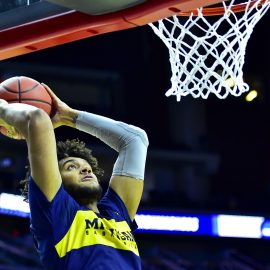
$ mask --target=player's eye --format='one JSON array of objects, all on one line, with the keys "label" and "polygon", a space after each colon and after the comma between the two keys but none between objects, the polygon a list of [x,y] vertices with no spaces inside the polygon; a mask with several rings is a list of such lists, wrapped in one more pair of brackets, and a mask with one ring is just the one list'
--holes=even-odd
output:
[{"label": "player's eye", "polygon": [[67,170],[75,170],[76,169],[76,165],[72,164],[70,164],[69,166],[68,164]]}]

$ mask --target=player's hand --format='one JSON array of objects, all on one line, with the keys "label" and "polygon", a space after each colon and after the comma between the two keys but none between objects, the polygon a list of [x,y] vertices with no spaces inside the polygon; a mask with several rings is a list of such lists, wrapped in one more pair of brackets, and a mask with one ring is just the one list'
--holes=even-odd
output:
[{"label": "player's hand", "polygon": [[41,83],[43,86],[47,91],[51,97],[52,99],[54,113],[51,119],[52,121],[53,127],[56,128],[60,126],[65,125],[74,127],[75,125],[73,121],[74,114],[74,110],[65,103],[58,98],[51,89],[50,87],[43,83]]},{"label": "player's hand", "polygon": [[9,125],[4,125],[6,126],[0,126],[0,133],[8,137],[13,139],[20,140],[25,139],[23,135],[20,133],[13,127]]},{"label": "player's hand", "polygon": [[8,103],[6,100],[2,99],[0,99],[0,106],[5,105],[9,104]]},{"label": "player's hand", "polygon": [[[0,106],[6,105],[9,103],[3,99],[0,99]],[[1,118],[0,119],[0,126],[2,126],[6,124],[4,120]]]},{"label": "player's hand", "polygon": [[[2,119],[0,117],[0,133],[1,133],[6,136],[10,138],[19,140],[24,138],[14,127],[8,124]],[[0,106],[9,104],[8,103],[8,102],[2,99],[0,99]]]}]

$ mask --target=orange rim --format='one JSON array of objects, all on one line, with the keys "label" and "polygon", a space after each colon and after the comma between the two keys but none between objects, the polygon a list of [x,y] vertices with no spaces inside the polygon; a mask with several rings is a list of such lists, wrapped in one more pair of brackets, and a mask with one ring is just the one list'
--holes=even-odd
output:
[{"label": "orange rim", "polygon": [[[252,6],[254,6],[257,2],[261,2],[257,5],[260,6],[269,0],[252,0],[252,1],[240,4],[232,5],[231,10],[235,13],[243,12],[246,9],[247,5],[249,10]],[[225,11],[225,10],[224,6],[220,7],[204,8],[202,10],[202,14],[205,16],[212,16],[223,15]],[[191,16],[189,15],[193,14],[193,16],[198,16],[198,9],[194,10],[186,12],[181,12],[176,15],[180,16]]]}]

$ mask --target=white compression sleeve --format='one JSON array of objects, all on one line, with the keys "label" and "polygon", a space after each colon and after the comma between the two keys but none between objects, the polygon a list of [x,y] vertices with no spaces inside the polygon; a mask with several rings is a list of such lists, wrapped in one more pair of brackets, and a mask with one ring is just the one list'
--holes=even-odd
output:
[{"label": "white compression sleeve", "polygon": [[115,150],[119,153],[118,157],[114,165],[113,171],[112,175],[122,175],[132,177],[138,179],[144,179],[145,164],[148,144],[148,139],[145,131],[137,127],[105,117],[86,112],[80,112],[76,121],[76,128],[92,135],[98,138]]}]

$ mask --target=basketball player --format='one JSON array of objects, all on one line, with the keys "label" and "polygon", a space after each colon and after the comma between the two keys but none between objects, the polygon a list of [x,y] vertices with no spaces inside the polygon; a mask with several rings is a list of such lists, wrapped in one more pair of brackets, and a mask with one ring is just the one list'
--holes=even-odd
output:
[{"label": "basketball player", "polygon": [[[145,164],[148,144],[147,135],[142,129],[98,115],[73,109],[59,99],[48,86],[44,85],[52,98],[56,114],[50,119],[48,115],[40,109],[26,104],[10,104],[0,99],[0,120],[1,132],[7,136],[17,139],[25,138],[28,148],[28,154],[30,165],[30,173],[27,187],[24,191],[28,197],[31,214],[31,230],[42,264],[49,270],[87,270],[92,269],[99,270],[134,270],[141,269],[141,265],[137,246],[132,233],[136,227],[134,218],[142,195]],[[56,144],[55,139],[54,128],[64,125],[78,129],[98,138],[118,152],[118,157],[114,165],[108,189],[101,199],[101,188],[97,176],[102,173],[96,160],[84,143],[78,140],[70,140]]]}]

